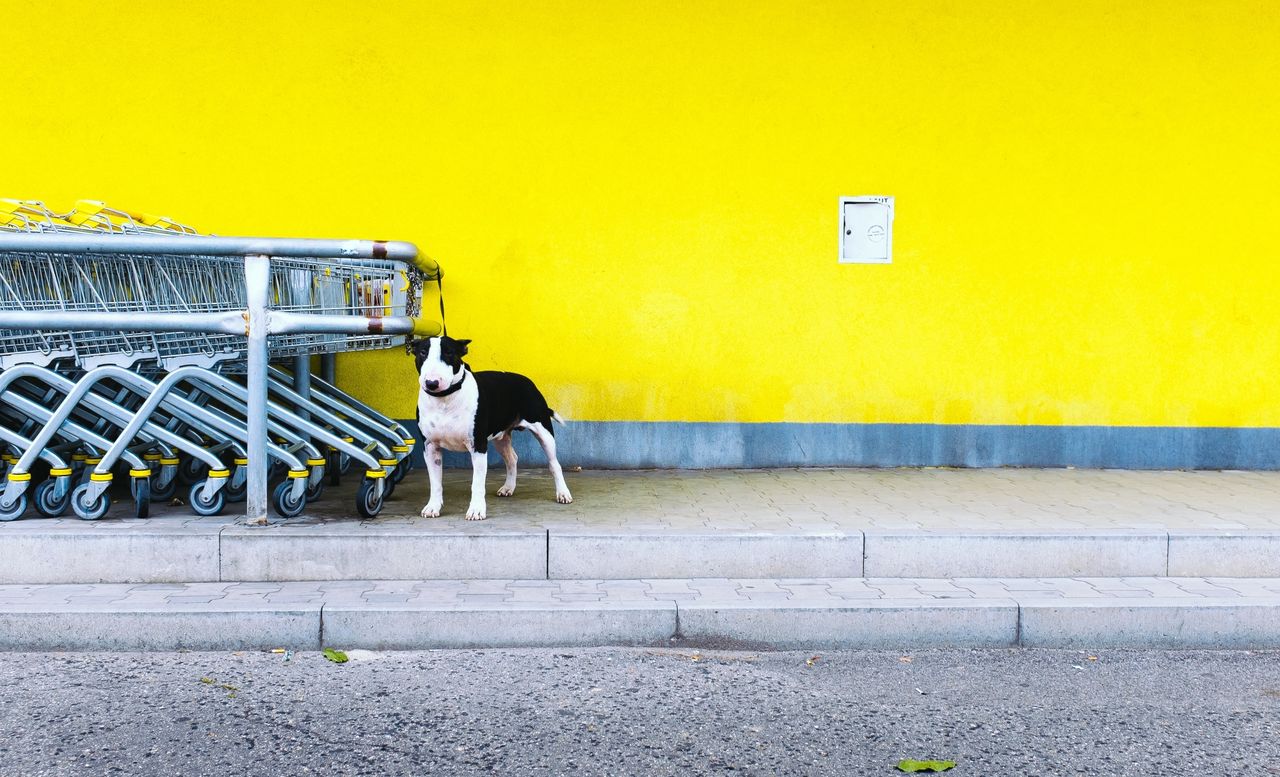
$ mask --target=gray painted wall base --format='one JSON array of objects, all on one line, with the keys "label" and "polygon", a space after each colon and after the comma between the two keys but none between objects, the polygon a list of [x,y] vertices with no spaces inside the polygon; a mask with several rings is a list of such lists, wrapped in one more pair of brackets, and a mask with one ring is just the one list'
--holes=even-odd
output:
[{"label": "gray painted wall base", "polygon": [[[873,424],[651,422],[573,421],[555,430],[561,463],[567,466],[626,469],[817,467],[1059,467],[1144,469],[1280,469],[1280,428],[1240,428]],[[529,433],[516,433],[514,441],[523,466],[545,465],[543,454]],[[446,454],[446,466],[469,467],[469,460],[463,455]],[[495,452],[490,452],[491,465],[499,462]]]}]

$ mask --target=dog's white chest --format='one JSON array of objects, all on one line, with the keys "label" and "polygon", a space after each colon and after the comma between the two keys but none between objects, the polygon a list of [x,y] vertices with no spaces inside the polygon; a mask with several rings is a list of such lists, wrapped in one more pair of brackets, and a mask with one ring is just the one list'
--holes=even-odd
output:
[{"label": "dog's white chest", "polygon": [[468,452],[474,449],[474,431],[478,399],[478,387],[474,378],[467,373],[460,390],[443,397],[434,397],[420,390],[418,404],[419,427],[424,440],[433,442],[447,450]]}]

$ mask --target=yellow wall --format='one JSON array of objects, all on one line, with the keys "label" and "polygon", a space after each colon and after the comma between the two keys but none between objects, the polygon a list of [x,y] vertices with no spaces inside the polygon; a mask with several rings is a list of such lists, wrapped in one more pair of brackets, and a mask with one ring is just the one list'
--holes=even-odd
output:
[{"label": "yellow wall", "polygon": [[[412,239],[444,265],[451,334],[474,338],[472,365],[530,373],[566,417],[584,419],[1280,426],[1280,99],[1280,11],[1267,2],[784,2],[380,3],[205,0],[199,3],[109,4],[45,2],[11,15],[0,31],[7,75],[0,107],[0,196],[40,198],[60,206],[84,196],[172,215],[214,232]],[[858,193],[896,196],[895,259],[891,266],[837,265],[837,197]],[[400,352],[344,359],[340,373],[347,386],[398,416],[412,416],[412,370]]]}]

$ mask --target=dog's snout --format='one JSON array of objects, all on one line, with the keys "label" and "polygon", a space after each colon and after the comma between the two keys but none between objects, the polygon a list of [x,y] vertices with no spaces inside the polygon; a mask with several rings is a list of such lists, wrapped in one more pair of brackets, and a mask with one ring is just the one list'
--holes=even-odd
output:
[{"label": "dog's snout", "polygon": [[428,380],[424,381],[424,385],[427,391],[435,391],[439,389],[440,382],[436,380]]}]

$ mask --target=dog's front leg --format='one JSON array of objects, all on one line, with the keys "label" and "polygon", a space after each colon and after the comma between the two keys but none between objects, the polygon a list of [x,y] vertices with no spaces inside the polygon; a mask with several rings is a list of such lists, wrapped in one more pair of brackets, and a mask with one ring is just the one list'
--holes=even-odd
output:
[{"label": "dog's front leg", "polygon": [[426,467],[429,475],[430,489],[429,501],[421,512],[423,518],[434,518],[439,516],[442,510],[443,498],[442,471],[442,455],[440,447],[436,443],[428,441],[426,445],[425,456]]},{"label": "dog's front leg", "polygon": [[466,515],[466,520],[482,520],[486,518],[485,481],[488,465],[487,452],[472,451],[471,455],[473,474],[471,494],[471,502]]}]

